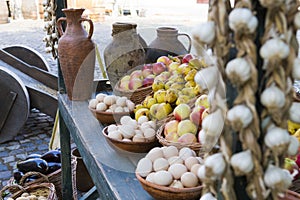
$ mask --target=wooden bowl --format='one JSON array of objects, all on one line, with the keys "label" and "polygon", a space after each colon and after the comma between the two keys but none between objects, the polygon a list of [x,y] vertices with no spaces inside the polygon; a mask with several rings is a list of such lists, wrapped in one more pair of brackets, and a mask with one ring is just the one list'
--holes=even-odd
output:
[{"label": "wooden bowl", "polygon": [[202,185],[196,187],[190,188],[182,188],[182,189],[163,186],[161,186],[147,181],[137,173],[136,172],[136,176],[139,181],[146,192],[147,191],[154,199],[159,200],[199,200],[201,196],[202,192]]},{"label": "wooden bowl", "polygon": [[107,128],[109,127],[105,127],[102,131],[102,132],[108,143],[112,146],[121,150],[124,150],[129,152],[140,153],[146,153],[153,148],[157,146],[161,146],[159,142],[155,138],[153,141],[145,142],[140,142],[124,141],[108,137],[107,132]]},{"label": "wooden bowl", "polygon": [[93,114],[98,120],[100,122],[103,124],[111,124],[120,123],[120,120],[122,116],[129,116],[133,117],[134,116],[134,112],[133,111],[131,112],[106,112],[98,111],[95,109],[89,107],[89,108]]}]

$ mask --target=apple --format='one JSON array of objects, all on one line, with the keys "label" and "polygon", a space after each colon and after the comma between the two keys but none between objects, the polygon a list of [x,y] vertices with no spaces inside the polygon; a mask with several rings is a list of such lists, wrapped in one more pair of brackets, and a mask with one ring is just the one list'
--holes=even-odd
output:
[{"label": "apple", "polygon": [[154,80],[154,78],[147,77],[143,79],[142,84],[143,87],[151,86],[153,84]]},{"label": "apple", "polygon": [[202,120],[202,122],[204,118],[209,115],[209,108],[206,108],[203,112],[201,116]]},{"label": "apple", "polygon": [[129,85],[130,77],[131,76],[127,75],[123,77],[122,77],[120,81],[119,87],[124,90],[129,90]]},{"label": "apple", "polygon": [[143,78],[142,70],[133,70],[135,71],[131,72],[130,76],[130,80],[131,79],[139,78],[139,79]]},{"label": "apple", "polygon": [[296,162],[294,162],[296,161],[290,158],[285,158],[284,161],[284,169],[287,169],[292,175],[296,169],[297,173],[298,171],[298,173],[295,178],[298,177],[299,177],[299,168]]},{"label": "apple", "polygon": [[189,133],[187,133],[179,137],[177,141],[183,143],[188,143],[188,144],[197,142],[197,138],[195,134]]},{"label": "apple", "polygon": [[177,142],[179,137],[177,133],[178,132],[171,132],[164,138],[168,141],[173,142]]},{"label": "apple", "polygon": [[176,62],[172,61],[174,62],[171,62],[167,67],[169,72],[170,71],[176,71],[177,69],[180,65],[180,63]]},{"label": "apple", "polygon": [[153,69],[153,65],[151,64],[144,64],[142,68],[142,71],[146,69],[151,69],[152,70]]},{"label": "apple", "polygon": [[184,55],[184,57],[182,59],[182,63],[188,63],[192,58],[193,60],[193,58],[192,54],[188,54]]},{"label": "apple", "polygon": [[139,78],[132,78],[134,79],[130,79],[129,84],[129,86],[128,84],[130,90],[135,90],[143,86],[143,80]]},{"label": "apple", "polygon": [[142,76],[145,77],[149,76],[149,75],[153,74],[153,70],[151,69],[143,69],[142,72]]},{"label": "apple", "polygon": [[156,62],[158,63],[161,62],[165,64],[167,67],[171,61],[172,62],[172,60],[170,60],[170,58],[166,56],[160,56],[157,60]]},{"label": "apple", "polygon": [[209,108],[210,104],[209,105],[208,95],[206,94],[202,94],[201,96],[197,98],[195,102],[195,106],[204,106],[205,108]]},{"label": "apple", "polygon": [[203,106],[195,106],[192,111],[189,117],[190,120],[195,124],[199,126],[201,125],[202,121],[202,114],[206,108]]},{"label": "apple", "polygon": [[158,75],[163,72],[167,70],[167,69],[166,65],[162,62],[156,62],[158,63],[154,63],[153,66],[153,74]]},{"label": "apple", "polygon": [[180,121],[185,119],[189,118],[189,117],[191,113],[191,109],[189,105],[185,103],[183,103],[178,105],[174,108],[173,112],[173,116],[174,114],[175,119]]},{"label": "apple", "polygon": [[185,120],[180,121],[178,125],[178,128],[177,133],[180,137],[181,136],[187,133],[191,133],[196,135],[197,131],[197,126],[190,120],[189,119],[185,119]]},{"label": "apple", "polygon": [[296,157],[296,160],[295,161],[299,168],[300,168],[300,155],[299,153]]},{"label": "apple", "polygon": [[177,120],[171,120],[167,122],[166,123],[164,129],[164,136],[166,137],[169,133],[174,132],[178,133],[177,132],[177,129],[179,121]]}]

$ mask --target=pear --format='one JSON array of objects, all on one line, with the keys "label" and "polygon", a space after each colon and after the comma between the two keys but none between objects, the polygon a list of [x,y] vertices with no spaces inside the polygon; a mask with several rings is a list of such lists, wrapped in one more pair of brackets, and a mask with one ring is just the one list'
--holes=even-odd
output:
[{"label": "pear", "polygon": [[166,93],[166,97],[165,98],[166,102],[171,103],[175,103],[177,99],[178,95],[178,91],[176,89],[170,88],[169,88]]}]

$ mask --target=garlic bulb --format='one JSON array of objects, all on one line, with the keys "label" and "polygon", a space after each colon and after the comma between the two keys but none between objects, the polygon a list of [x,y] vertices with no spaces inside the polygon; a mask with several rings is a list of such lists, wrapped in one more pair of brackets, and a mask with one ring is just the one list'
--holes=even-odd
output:
[{"label": "garlic bulb", "polygon": [[200,200],[218,200],[211,194],[213,193],[207,192],[209,193],[205,193],[205,194],[201,196]]},{"label": "garlic bulb", "polygon": [[216,86],[217,82],[218,82],[218,78],[220,78],[219,74],[220,74],[217,67],[208,67],[203,69],[202,69],[196,73],[195,78],[194,76],[194,81],[199,85],[202,90],[209,90]]},{"label": "garlic bulb", "polygon": [[263,45],[260,49],[260,53],[261,57],[267,60],[268,60],[272,58],[286,59],[289,54],[290,50],[288,45],[280,39],[278,38],[272,38],[274,39],[270,39],[263,44]]},{"label": "garlic bulb", "polygon": [[238,131],[244,128],[245,128],[252,122],[253,118],[252,112],[250,110],[247,106],[243,105],[236,105],[227,112],[227,119],[229,120],[230,124],[234,130]]},{"label": "garlic bulb", "polygon": [[300,103],[296,102],[293,102],[290,108],[289,109],[289,119],[295,123],[300,123]]},{"label": "garlic bulb", "polygon": [[225,171],[226,163],[223,157],[223,154],[221,153],[215,153],[217,154],[213,154],[207,157],[204,162],[205,168],[205,173],[206,177],[210,177],[210,176],[214,177],[215,176],[220,177],[223,173]]},{"label": "garlic bulb", "polygon": [[282,108],[285,104],[285,95],[277,86],[273,85],[265,89],[261,95],[261,98],[260,98],[262,105],[263,105],[269,109],[273,109]]},{"label": "garlic bulb", "polygon": [[253,170],[254,164],[252,158],[251,150],[247,150],[235,154],[231,157],[230,162],[230,163],[234,170],[236,176],[241,176],[247,174]]},{"label": "garlic bulb", "polygon": [[219,109],[218,109],[214,112],[209,114],[203,119],[202,124],[202,128],[205,132],[206,133],[206,137],[209,136],[218,137],[222,131],[224,126],[224,118],[221,110]]},{"label": "garlic bulb", "polygon": [[296,29],[300,29],[300,12],[297,12],[294,17],[294,24]]},{"label": "garlic bulb", "polygon": [[272,189],[276,189],[280,191],[284,191],[286,189],[290,186],[292,181],[292,177],[286,173],[285,174],[284,170],[271,164],[267,167],[267,169],[264,175],[264,181],[266,185],[267,186]]},{"label": "garlic bulb", "polygon": [[293,62],[292,77],[297,80],[300,80],[300,58],[295,58],[294,62]]},{"label": "garlic bulb", "polygon": [[256,29],[258,24],[258,20],[257,19],[252,13],[250,9],[246,8],[236,8],[232,10],[229,15],[229,26],[232,30],[237,31],[239,30],[248,33],[254,33]]},{"label": "garlic bulb", "polygon": [[241,86],[239,85],[241,85],[250,79],[251,75],[251,68],[249,64],[245,58],[236,58],[228,62],[225,70],[226,74],[233,85]]},{"label": "garlic bulb", "polygon": [[290,136],[290,142],[288,148],[288,155],[293,156],[295,156],[298,152],[299,146],[299,142],[297,138],[295,136],[291,135]]},{"label": "garlic bulb", "polygon": [[288,146],[290,142],[290,136],[287,130],[279,127],[273,127],[268,129],[264,139],[264,143],[274,152],[281,155],[283,153],[286,151]]},{"label": "garlic bulb", "polygon": [[211,44],[213,41],[215,37],[215,22],[213,21],[207,21],[209,22],[205,22],[199,25],[194,29],[192,33],[193,37],[194,40],[200,43]]}]

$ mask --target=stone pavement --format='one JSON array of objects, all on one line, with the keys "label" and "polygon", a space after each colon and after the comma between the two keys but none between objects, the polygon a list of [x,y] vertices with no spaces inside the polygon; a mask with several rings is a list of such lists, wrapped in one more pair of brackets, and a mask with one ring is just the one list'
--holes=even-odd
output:
[{"label": "stone pavement", "polygon": [[[27,154],[36,153],[42,153],[47,152],[54,122],[54,119],[46,115],[35,109],[31,109],[29,118],[26,123],[14,140],[1,144],[0,145],[0,189],[7,184],[7,182],[12,176],[13,170],[17,161],[25,158]],[[170,11],[166,14],[144,17],[136,17],[136,18],[128,16],[124,17],[106,17],[105,21],[95,23],[93,39],[98,46],[101,55],[103,55],[104,48],[111,40],[111,26],[114,21],[125,22],[135,22],[138,26],[138,31],[144,38],[148,44],[152,40],[156,37],[155,29],[160,26],[168,26],[177,27],[180,32],[184,32],[190,34],[191,28],[196,24],[205,20],[205,14],[207,11],[207,5],[202,5],[200,8],[197,4],[198,10],[194,8],[194,13],[192,17],[183,13],[178,17],[174,14],[170,14]],[[43,28],[44,21],[40,20],[18,20],[5,24],[0,24],[0,48],[13,45],[24,45],[33,49],[40,53],[48,63],[50,67],[50,73],[57,74],[57,61],[53,59],[50,54],[45,53],[45,47],[42,40],[45,35]],[[154,6],[153,10],[157,10]],[[188,13],[187,9],[184,13]]]}]

